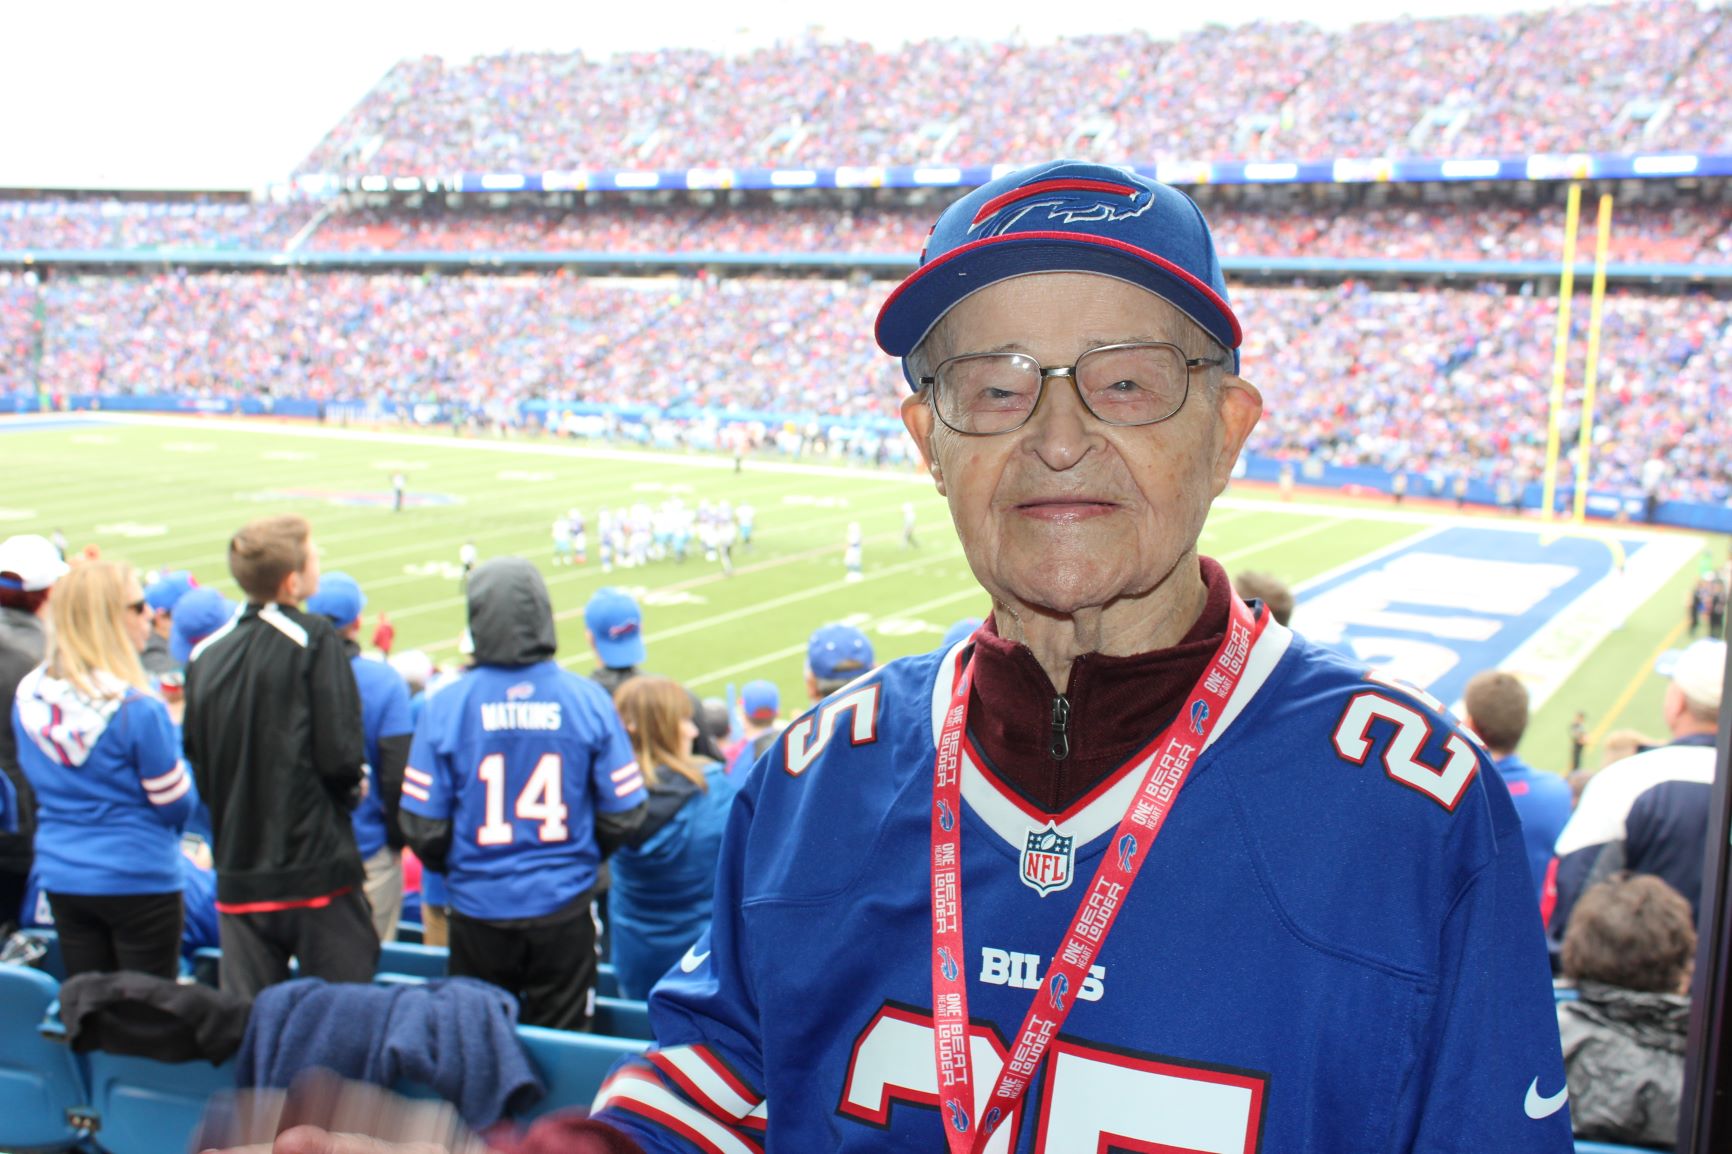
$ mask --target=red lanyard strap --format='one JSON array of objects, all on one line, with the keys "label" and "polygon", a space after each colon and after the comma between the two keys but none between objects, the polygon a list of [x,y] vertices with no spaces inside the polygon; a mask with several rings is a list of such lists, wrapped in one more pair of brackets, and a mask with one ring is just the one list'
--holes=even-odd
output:
[{"label": "red lanyard strap", "polygon": [[1224,638],[1176,719],[1130,762],[1148,761],[1142,784],[1119,824],[1110,851],[1105,852],[1033,1000],[979,1121],[975,1124],[961,895],[961,754],[972,676],[972,659],[959,671],[941,731],[934,768],[934,801],[931,825],[932,992],[938,1097],[950,1154],[974,1154],[1016,1107],[1074,1004],[1073,992],[1080,990],[1189,772],[1242,677],[1248,655],[1268,616],[1253,619],[1247,606],[1235,596]]}]

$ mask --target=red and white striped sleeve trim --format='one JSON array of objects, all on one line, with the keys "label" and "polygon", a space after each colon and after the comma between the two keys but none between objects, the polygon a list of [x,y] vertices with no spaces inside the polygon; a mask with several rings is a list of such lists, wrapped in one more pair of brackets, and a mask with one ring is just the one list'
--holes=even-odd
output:
[{"label": "red and white striped sleeve trim", "polygon": [[[762,1129],[765,1123],[764,1099],[724,1062],[705,1046],[677,1046],[647,1053],[644,1058],[704,1110],[729,1124]],[[751,1120],[755,1112],[760,1116],[755,1123]]]},{"label": "red and white striped sleeve trim", "polygon": [[177,761],[173,769],[162,775],[153,778],[141,779],[141,783],[151,803],[158,806],[167,806],[185,796],[192,786],[192,780],[188,772],[184,761]]},{"label": "red and white striped sleeve trim", "polygon": [[430,801],[430,790],[434,781],[430,774],[410,766],[405,766],[402,793],[422,802]]},{"label": "red and white striped sleeve trim", "polygon": [[610,779],[614,784],[614,795],[623,798],[644,787],[644,779],[637,761],[633,760],[610,774]]},{"label": "red and white striped sleeve trim", "polygon": [[620,1110],[655,1123],[675,1133],[706,1154],[764,1154],[762,1146],[696,1106],[685,1101],[649,1072],[639,1068],[628,1067],[614,1074],[602,1087],[592,1104],[592,1113],[608,1108]]}]

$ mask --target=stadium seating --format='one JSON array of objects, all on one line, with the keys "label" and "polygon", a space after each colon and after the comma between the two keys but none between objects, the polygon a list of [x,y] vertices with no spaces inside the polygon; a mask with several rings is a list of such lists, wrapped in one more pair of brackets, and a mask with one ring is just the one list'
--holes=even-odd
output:
[{"label": "stadium seating", "polygon": [[1169,41],[1134,33],[1031,42],[945,39],[881,47],[809,36],[742,53],[675,48],[592,59],[579,52],[506,54],[448,63],[431,57],[402,61],[333,128],[300,167],[303,173],[416,175],[455,171],[525,173],[583,169],[994,163],[1019,157],[1080,154],[1116,161],[1419,155],[1463,156],[1690,147],[1724,151],[1732,137],[1731,26],[1722,9],[1682,0],[1622,0],[1616,3],[1422,20],[1400,17],[1327,30],[1299,21],[1206,26]]},{"label": "stadium seating", "polygon": [[643,1051],[648,1043],[636,1039],[577,1034],[521,1025],[517,1035],[547,1085],[548,1094],[525,1114],[525,1121],[556,1110],[590,1105],[609,1069],[621,1059]]},{"label": "stadium seating", "polygon": [[165,1063],[143,1058],[93,1051],[83,1056],[88,1073],[89,1108],[100,1124],[94,1135],[95,1143],[108,1154],[184,1154],[211,1095],[235,1087],[235,1061],[216,1066],[208,1062]]},{"label": "stadium seating", "polygon": [[0,963],[0,1149],[69,1147],[79,1141],[85,1129],[77,1120],[86,1114],[85,1082],[77,1060],[63,1042],[41,1036],[38,1028],[58,997],[59,984],[54,977],[27,967]]}]

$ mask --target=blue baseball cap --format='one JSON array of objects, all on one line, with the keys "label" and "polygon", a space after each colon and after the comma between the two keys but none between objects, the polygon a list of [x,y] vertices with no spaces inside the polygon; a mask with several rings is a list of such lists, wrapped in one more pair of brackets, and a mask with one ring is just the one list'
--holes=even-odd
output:
[{"label": "blue baseball cap", "polygon": [[159,613],[172,612],[180,599],[188,592],[198,587],[198,583],[188,570],[162,572],[143,589],[144,599],[152,610]]},{"label": "blue baseball cap", "polygon": [[968,638],[982,625],[983,619],[976,617],[968,617],[955,622],[945,633],[942,644],[942,648],[947,651]]},{"label": "blue baseball cap", "polygon": [[[1208,223],[1192,199],[1174,188],[1117,167],[1062,160],[1022,168],[991,181],[948,206],[934,224],[916,270],[893,291],[882,306],[876,322],[876,343],[889,355],[906,358],[949,310],[973,293],[1004,279],[1041,272],[1082,272],[1107,276],[1147,289],[1184,313],[1233,355],[1234,372],[1238,370],[1242,330],[1232,308]],[[919,385],[903,364],[911,386]]]},{"label": "blue baseball cap", "polygon": [[849,680],[874,667],[874,657],[871,645],[864,633],[855,627],[838,623],[822,626],[812,634],[808,646],[807,666],[817,678],[828,681]]},{"label": "blue baseball cap", "polygon": [[585,607],[585,622],[592,637],[595,651],[603,665],[610,668],[622,668],[640,665],[645,659],[645,648],[642,636],[642,618],[641,609],[635,599],[617,588],[604,587],[594,594]]},{"label": "blue baseball cap", "polygon": [[317,592],[304,603],[304,611],[322,615],[332,620],[337,627],[344,628],[358,620],[366,604],[366,599],[357,581],[349,574],[338,570],[320,575]]},{"label": "blue baseball cap", "polygon": [[191,652],[200,642],[223,626],[234,616],[236,605],[215,589],[202,587],[190,590],[176,602],[169,641],[171,657],[182,666],[189,660]]},{"label": "blue baseball cap", "polygon": [[773,720],[779,711],[779,690],[775,684],[767,680],[754,680],[743,687],[741,695],[741,710],[748,719],[759,722]]}]

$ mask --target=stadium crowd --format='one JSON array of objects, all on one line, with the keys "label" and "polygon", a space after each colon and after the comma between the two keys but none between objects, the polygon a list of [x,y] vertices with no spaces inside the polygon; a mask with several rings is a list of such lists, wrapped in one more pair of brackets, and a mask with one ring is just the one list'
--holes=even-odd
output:
[{"label": "stadium crowd", "polygon": [[280,250],[313,218],[317,206],[304,202],[279,204],[240,202],[62,199],[0,200],[0,250],[37,251],[62,250],[125,250],[162,247],[226,250]]},{"label": "stadium crowd", "polygon": [[[809,414],[820,418],[893,417],[906,387],[895,365],[857,340],[883,293],[877,287],[838,281],[758,278],[610,280],[565,276],[260,275],[0,276],[0,393],[28,396],[176,391],[197,396],[307,396],[394,408],[434,400],[487,410],[528,398]],[[1543,464],[1556,301],[1503,288],[1378,290],[1352,282],[1334,287],[1243,287],[1236,294],[1247,323],[1246,371],[1264,390],[1268,407],[1250,449],[1287,458],[1525,484]],[[1606,302],[1596,418],[1594,484],[1635,492],[1653,448],[1665,455],[1667,497],[1716,504],[1732,501],[1732,444],[1715,433],[1732,391],[1732,303],[1706,296],[1615,293]],[[1578,340],[1567,413],[1578,412],[1583,371]],[[1589,318],[1581,307],[1575,321],[1580,338]],[[1574,445],[1576,427],[1566,421],[1565,444]]]},{"label": "stadium crowd", "polygon": [[1732,147],[1732,93],[1723,63],[1732,53],[1732,27],[1723,8],[1684,0],[1627,0],[1489,16],[1379,20],[1332,32],[1301,22],[1213,25],[1164,41],[1138,33],[1031,43],[931,39],[893,48],[813,37],[737,52],[672,49],[588,59],[581,52],[508,54],[458,62],[416,58],[395,66],[326,137],[301,166],[306,173],[540,172],[544,170],[762,165],[989,164],[1032,155],[1093,155],[1109,161],[1424,155],[1467,157],[1530,153]]},{"label": "stadium crowd", "polygon": [[[296,251],[312,253],[498,253],[507,252],[837,254],[914,257],[924,240],[927,207],[808,205],[719,206],[602,204],[574,210],[520,202],[505,208],[452,210],[364,207],[332,212],[302,239]],[[1317,208],[1300,203],[1255,205],[1206,201],[1222,254],[1231,257],[1299,257],[1316,260],[1483,261],[1557,261],[1562,253],[1563,209],[1483,202],[1358,205]],[[117,216],[80,201],[0,202],[0,249],[47,251],[181,246],[226,251],[281,252],[311,218],[309,206],[183,206],[126,202]],[[1690,198],[1669,206],[1622,202],[1615,215],[1609,258],[1614,262],[1732,264],[1732,204]],[[1579,239],[1584,260],[1591,254],[1591,220]]]}]

